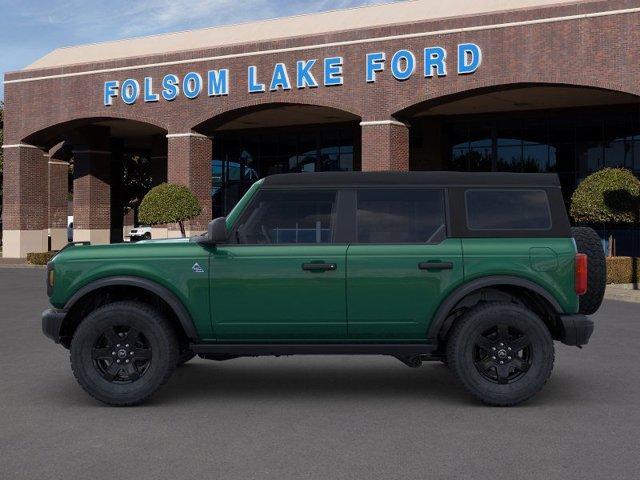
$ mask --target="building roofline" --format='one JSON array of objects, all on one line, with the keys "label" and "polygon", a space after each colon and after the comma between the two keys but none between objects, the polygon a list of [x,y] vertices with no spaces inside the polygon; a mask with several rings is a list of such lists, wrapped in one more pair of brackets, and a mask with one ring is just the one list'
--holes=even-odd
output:
[{"label": "building roofline", "polygon": [[[163,66],[168,66],[216,61],[225,59],[256,56],[333,47],[340,47],[350,45],[421,37],[438,36],[463,32],[470,32],[503,28],[594,18],[605,16],[627,14],[640,12],[640,7],[635,8],[609,9],[596,10],[585,13],[527,19],[520,19],[508,22],[486,24],[482,23],[475,26],[462,26],[441,30],[432,30],[386,36],[338,40],[327,43],[316,43],[304,44],[287,47],[262,49],[258,48],[250,51],[231,51],[210,56],[195,56],[187,58],[166,59],[149,63],[145,63],[142,59],[157,59],[159,56],[139,56],[126,59],[119,59],[115,58],[110,62],[87,63],[70,65],[65,67],[52,67],[33,70],[25,70],[9,72],[5,72],[5,84],[17,83],[116,72],[128,71]],[[84,69],[93,65],[139,59],[141,63],[129,63],[94,69]],[[593,4],[604,3],[600,0],[593,0],[581,4]],[[174,51],[172,55],[188,53],[193,50]],[[220,48],[236,47],[238,45],[229,45]],[[398,25],[387,25],[390,29]],[[310,38],[318,38],[317,34]],[[356,31],[365,29],[353,29]],[[334,32],[337,34],[345,32]]]},{"label": "building roofline", "polygon": [[[278,20],[285,20],[302,18],[322,14],[326,14],[364,9],[374,6],[382,6],[392,4],[414,2],[419,0],[387,0],[383,2],[371,5],[361,5],[349,7],[341,9],[338,8],[313,12],[302,13],[280,17],[270,17],[254,20],[249,20],[226,24],[215,25],[208,27],[196,28],[144,35],[139,35],[117,39],[107,40],[96,42],[92,42],[76,45],[68,45],[55,48],[51,53],[68,49],[72,49],[80,47],[99,46],[107,44],[140,40],[152,39],[162,37],[178,36],[178,35],[197,32],[203,32],[223,28],[228,28],[245,27],[249,25],[255,25],[272,22]],[[577,3],[581,0],[573,0]],[[28,65],[25,69],[29,69]]]},{"label": "building roofline", "polygon": [[[333,34],[351,30],[398,25],[423,21],[431,21],[513,11],[518,11],[598,2],[598,0],[484,0],[480,2],[470,2],[466,0],[447,0],[447,2],[435,3],[431,0],[407,0],[398,2],[392,2],[276,18],[176,32],[74,46],[66,46],[54,50],[28,66],[20,72],[104,62],[140,57],[171,54],[194,50],[208,49],[326,34]],[[353,10],[359,10],[355,16]]]}]

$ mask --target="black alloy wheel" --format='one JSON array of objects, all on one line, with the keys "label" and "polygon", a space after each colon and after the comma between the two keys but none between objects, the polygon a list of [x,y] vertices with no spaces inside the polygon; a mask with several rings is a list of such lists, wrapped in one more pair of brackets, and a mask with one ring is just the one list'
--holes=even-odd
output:
[{"label": "black alloy wheel", "polygon": [[92,351],[92,355],[94,366],[105,380],[117,383],[131,383],[142,377],[148,370],[152,360],[152,351],[148,339],[134,327],[121,325],[108,327],[99,337]]},{"label": "black alloy wheel", "polygon": [[516,328],[503,324],[499,324],[478,335],[475,343],[474,354],[474,363],[479,373],[486,379],[497,384],[508,384],[519,380],[529,369],[532,363],[532,353],[529,338]]}]

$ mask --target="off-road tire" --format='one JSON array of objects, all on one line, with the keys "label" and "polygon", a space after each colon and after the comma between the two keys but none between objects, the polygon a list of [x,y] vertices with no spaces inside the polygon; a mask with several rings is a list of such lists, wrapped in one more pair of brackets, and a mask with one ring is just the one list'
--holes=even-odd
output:
[{"label": "off-road tire", "polygon": [[579,313],[586,315],[590,315],[594,313],[599,309],[604,297],[606,286],[606,261],[601,240],[597,233],[592,228],[584,227],[572,227],[571,232],[574,239],[579,253],[585,253],[588,257],[588,265],[587,290],[585,294],[580,296],[579,307]]},{"label": "off-road tire", "polygon": [[[554,363],[554,347],[552,338],[547,327],[533,312],[517,304],[496,302],[478,306],[470,310],[457,321],[447,342],[447,356],[450,369],[469,392],[486,404],[496,406],[513,406],[528,400],[541,390],[552,372]],[[508,327],[509,332],[520,332],[528,337],[530,344],[528,348],[531,363],[527,370],[510,383],[502,384],[486,379],[474,360],[478,354],[477,341],[483,333],[499,325]],[[493,367],[498,375],[497,367]]]},{"label": "off-road tire", "polygon": [[[105,305],[93,311],[81,322],[72,339],[70,351],[71,366],[75,377],[84,390],[99,401],[115,406],[131,406],[141,404],[169,379],[175,368],[178,360],[178,342],[173,329],[165,317],[154,308],[144,303],[132,301],[123,301]],[[129,383],[119,383],[105,379],[94,359],[97,341],[104,337],[105,331],[111,333],[125,328],[135,328],[149,345],[150,357],[146,369],[139,377]]]}]

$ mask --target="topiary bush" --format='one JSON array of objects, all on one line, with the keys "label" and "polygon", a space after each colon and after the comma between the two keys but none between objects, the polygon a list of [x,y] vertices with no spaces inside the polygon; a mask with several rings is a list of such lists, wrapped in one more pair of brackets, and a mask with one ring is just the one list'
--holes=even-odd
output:
[{"label": "topiary bush", "polygon": [[640,196],[640,181],[631,171],[621,168],[605,168],[590,175],[577,187],[571,199],[570,215],[575,222],[595,223],[631,224],[638,222],[638,203]]},{"label": "topiary bush", "polygon": [[155,187],[148,192],[143,199],[140,205],[138,218],[141,223],[151,225],[174,223],[178,223],[182,236],[185,237],[184,221],[189,220],[201,214],[202,210],[197,198],[187,187],[180,185],[164,183]]},{"label": "topiary bush", "polygon": [[48,251],[50,252],[32,253],[27,253],[26,259],[28,264],[35,265],[45,265],[59,252],[55,251]]},{"label": "topiary bush", "polygon": [[607,260],[607,284],[627,284],[637,282],[640,277],[640,259],[631,257],[609,257]]}]

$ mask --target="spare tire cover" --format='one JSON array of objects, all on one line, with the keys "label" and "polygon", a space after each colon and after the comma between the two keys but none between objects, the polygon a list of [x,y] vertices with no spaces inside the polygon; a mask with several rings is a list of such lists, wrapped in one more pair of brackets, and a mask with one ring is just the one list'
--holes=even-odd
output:
[{"label": "spare tire cover", "polygon": [[574,227],[571,229],[572,235],[575,240],[578,252],[588,255],[588,287],[586,293],[580,297],[579,308],[579,313],[586,315],[590,315],[596,312],[600,306],[603,300],[606,286],[606,262],[603,248],[601,240],[598,234],[592,228],[584,227]]}]

